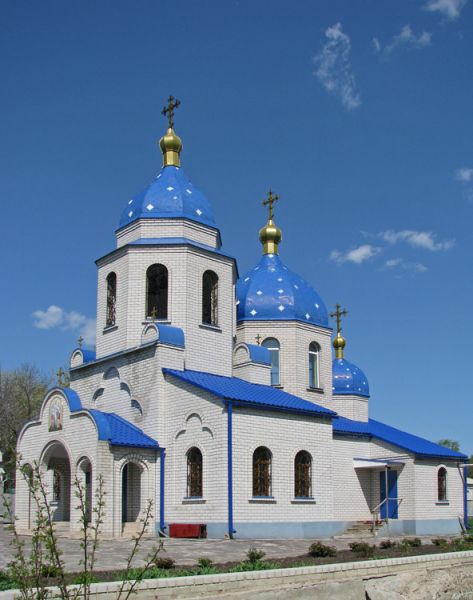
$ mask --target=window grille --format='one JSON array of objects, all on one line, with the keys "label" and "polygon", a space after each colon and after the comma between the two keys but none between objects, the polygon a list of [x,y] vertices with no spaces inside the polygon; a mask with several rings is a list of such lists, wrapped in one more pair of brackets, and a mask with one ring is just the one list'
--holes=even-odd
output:
[{"label": "window grille", "polygon": [[295,487],[294,494],[296,498],[306,498],[312,496],[312,487],[311,476],[312,464],[311,455],[306,451],[299,451],[295,458]]},{"label": "window grille", "polygon": [[187,452],[187,497],[202,497],[203,493],[202,470],[202,453],[198,448],[194,447]]},{"label": "window grille", "polygon": [[438,471],[437,475],[438,481],[438,501],[443,502],[447,501],[447,472],[445,468],[441,467]]},{"label": "window grille", "polygon": [[203,274],[202,287],[202,323],[213,325],[218,325],[218,276],[212,271],[208,270]]},{"label": "window grille", "polygon": [[107,276],[107,296],[106,319],[106,325],[111,326],[115,324],[116,320],[116,304],[117,282],[117,275],[113,272]]},{"label": "window grille", "polygon": [[264,447],[258,447],[253,454],[253,497],[270,497],[271,493],[272,481],[271,482],[272,475],[271,470],[272,464],[272,455],[268,448]]}]

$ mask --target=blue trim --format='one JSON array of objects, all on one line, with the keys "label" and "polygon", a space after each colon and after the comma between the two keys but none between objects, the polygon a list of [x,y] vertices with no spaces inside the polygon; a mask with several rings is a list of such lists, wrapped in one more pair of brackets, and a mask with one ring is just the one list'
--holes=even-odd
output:
[{"label": "blue trim", "polygon": [[463,467],[463,491],[464,513],[464,524],[466,529],[469,529],[468,506],[467,489],[468,470],[468,467]]},{"label": "blue trim", "polygon": [[198,248],[214,254],[218,254],[224,257],[229,258],[236,262],[236,258],[229,254],[223,251],[219,248],[215,248],[206,244],[201,243],[186,237],[170,237],[168,238],[164,237],[162,238],[140,238],[125,245],[130,246],[170,246],[183,245],[194,246]]},{"label": "blue trim", "polygon": [[233,539],[233,535],[236,531],[233,525],[233,473],[232,475],[233,468],[232,445],[232,419],[233,411],[232,402],[227,402],[227,423],[228,427],[227,432],[228,456],[227,464],[228,468],[228,534],[230,539]]},{"label": "blue trim", "polygon": [[146,434],[140,429],[126,420],[114,413],[107,413],[94,409],[88,409],[86,412],[91,415],[96,424],[98,433],[98,439],[102,441],[108,441],[111,445],[116,446],[137,447],[158,450],[159,446],[158,442]]},{"label": "blue trim", "polygon": [[69,408],[71,412],[75,412],[81,410],[82,406],[79,395],[74,391],[70,388],[65,388],[58,386],[56,386],[48,390],[46,397],[50,395],[51,393],[55,392],[59,392],[63,394],[68,403]]},{"label": "blue trim", "polygon": [[163,532],[166,527],[165,522],[165,487],[165,448],[161,447],[160,452],[160,513],[159,511],[160,519],[160,531]]}]

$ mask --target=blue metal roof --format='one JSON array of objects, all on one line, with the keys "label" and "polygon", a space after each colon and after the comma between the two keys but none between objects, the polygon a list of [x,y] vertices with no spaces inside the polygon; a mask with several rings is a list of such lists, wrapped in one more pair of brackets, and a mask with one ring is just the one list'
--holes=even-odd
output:
[{"label": "blue metal roof", "polygon": [[97,426],[99,440],[108,441],[111,445],[158,449],[160,444],[147,435],[140,429],[126,420],[114,413],[107,413],[93,409],[87,410],[92,416]]},{"label": "blue metal roof", "polygon": [[271,358],[270,351],[265,347],[259,345],[253,344],[246,344],[249,352],[249,356],[252,362],[271,365]]},{"label": "blue metal roof", "polygon": [[181,328],[164,324],[155,323],[158,330],[159,336],[158,343],[166,344],[183,348],[185,347],[185,338],[183,330]]},{"label": "blue metal roof", "polygon": [[334,433],[352,435],[357,435],[376,438],[391,444],[419,456],[432,457],[444,459],[451,459],[464,460],[467,458],[464,454],[456,452],[420,437],[405,432],[372,419],[365,422],[351,420],[343,417],[338,417],[333,420],[333,427]]},{"label": "blue metal roof", "polygon": [[303,279],[284,265],[278,255],[264,253],[258,265],[237,281],[237,321],[281,321],[294,320],[321,326],[328,327],[328,314],[324,303],[316,291]]},{"label": "blue metal roof", "polygon": [[206,197],[193,185],[183,172],[182,168],[173,166],[167,166],[162,168],[156,178],[146,189],[129,201],[121,216],[119,227],[123,227],[138,219],[147,218],[185,218],[215,228],[216,224],[210,204]]},{"label": "blue metal roof", "polygon": [[366,375],[355,365],[344,359],[334,359],[332,368],[333,378],[333,385],[332,389],[334,395],[355,395],[369,397],[369,384]]},{"label": "blue metal roof", "polygon": [[81,350],[83,358],[83,362],[86,363],[95,361],[96,357],[96,353],[95,350],[89,350],[81,348],[80,350]]},{"label": "blue metal roof", "polygon": [[249,382],[235,377],[228,377],[202,372],[187,370],[181,371],[167,368],[163,368],[163,372],[213,394],[223,399],[230,400],[242,405],[268,410],[275,410],[321,416],[334,417],[336,413],[328,409],[273,387]]}]

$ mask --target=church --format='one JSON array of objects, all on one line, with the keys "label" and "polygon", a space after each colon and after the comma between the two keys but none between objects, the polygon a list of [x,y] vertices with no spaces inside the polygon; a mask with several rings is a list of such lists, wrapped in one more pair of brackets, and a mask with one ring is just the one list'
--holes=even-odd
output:
[{"label": "church", "polygon": [[[365,373],[347,359],[340,323],[347,312],[338,305],[331,315],[315,289],[284,263],[280,253],[282,235],[273,215],[277,197],[270,191],[265,202],[269,218],[259,233],[263,253],[249,272],[239,276],[236,259],[225,252],[209,200],[186,176],[181,166],[182,141],[174,130],[174,112],[180,102],[171,97],[164,111],[170,123],[159,143],[164,165],[150,185],[125,205],[116,230],[116,247],[96,261],[98,274],[96,350],[77,347],[70,356],[69,386],[52,387],[44,398],[39,417],[23,426],[17,444],[23,465],[40,464],[58,529],[73,536],[81,527],[72,485],[77,476],[85,487],[89,511],[93,511],[98,476],[102,475],[107,496],[102,534],[116,537],[134,534],[147,501],[153,501],[152,535],[196,535],[214,538],[324,538],[367,527],[382,535],[460,533],[467,520],[465,455],[369,418],[370,388]],[[34,521],[34,504],[21,473],[17,474],[16,513],[19,530],[30,530]]]}]

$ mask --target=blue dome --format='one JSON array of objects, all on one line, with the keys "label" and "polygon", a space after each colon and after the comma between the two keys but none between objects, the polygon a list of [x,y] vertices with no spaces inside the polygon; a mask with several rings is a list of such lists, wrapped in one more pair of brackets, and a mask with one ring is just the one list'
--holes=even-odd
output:
[{"label": "blue dome", "polygon": [[321,326],[328,327],[328,314],[324,303],[314,289],[299,276],[291,271],[283,264],[278,255],[272,254],[264,254],[256,267],[240,278],[237,284],[237,320],[257,321],[276,320],[280,321],[295,320]]},{"label": "blue dome", "polygon": [[193,186],[180,167],[167,166],[162,168],[152,183],[142,192],[129,201],[121,216],[119,227],[122,227],[140,218],[186,218],[193,221],[216,228],[216,224],[210,204],[206,197],[197,189]]},{"label": "blue dome", "polygon": [[356,366],[343,358],[333,359],[333,395],[353,395],[369,397],[369,387],[368,380],[363,372]]}]

